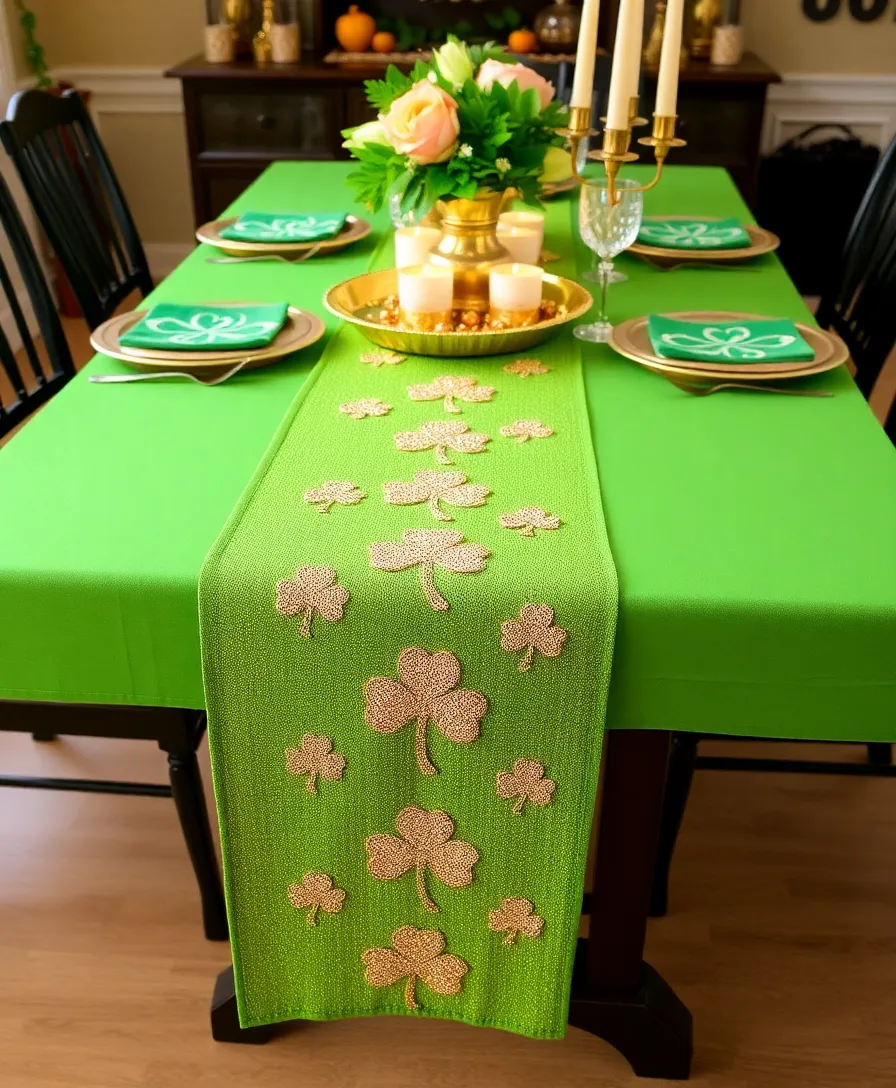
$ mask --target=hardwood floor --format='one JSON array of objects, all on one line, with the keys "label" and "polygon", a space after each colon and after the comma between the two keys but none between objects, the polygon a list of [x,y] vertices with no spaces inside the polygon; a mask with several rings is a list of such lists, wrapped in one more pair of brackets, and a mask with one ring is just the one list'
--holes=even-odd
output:
[{"label": "hardwood floor", "polygon": [[[4,1088],[261,1088],[297,1084],[311,1088],[417,1088],[423,1079],[436,1088],[629,1088],[639,1082],[614,1050],[574,1028],[562,1043],[546,1043],[451,1023],[381,1019],[298,1026],[261,1048],[213,1044],[208,1030],[208,1004],[215,975],[227,962],[227,948],[202,939],[195,886],[170,801],[4,789],[0,791],[0,1080]],[[896,1074],[894,979],[896,975],[896,783],[884,780],[699,772],[673,869],[670,916],[649,926],[648,956],[695,1013],[696,1048],[693,1082],[711,1088],[890,1088]],[[163,782],[164,758],[149,744],[64,740],[39,746],[26,736],[0,735],[0,765],[10,773],[86,774]],[[859,747],[823,750],[832,757],[863,758]]]}]

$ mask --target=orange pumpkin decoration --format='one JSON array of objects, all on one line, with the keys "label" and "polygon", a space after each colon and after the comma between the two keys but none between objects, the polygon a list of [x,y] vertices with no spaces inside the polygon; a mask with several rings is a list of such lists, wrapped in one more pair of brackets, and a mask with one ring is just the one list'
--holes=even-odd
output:
[{"label": "orange pumpkin decoration", "polygon": [[508,36],[508,48],[512,53],[521,54],[527,54],[536,52],[538,47],[538,39],[534,32],[528,29],[522,28],[514,31]]},{"label": "orange pumpkin decoration", "polygon": [[367,51],[376,32],[376,22],[370,15],[360,11],[358,5],[351,4],[347,13],[337,19],[335,25],[335,33],[340,46],[347,52],[363,52]]},{"label": "orange pumpkin decoration", "polygon": [[385,54],[393,52],[396,46],[396,38],[394,34],[384,31],[379,31],[373,37],[371,45],[373,50],[378,53]]}]

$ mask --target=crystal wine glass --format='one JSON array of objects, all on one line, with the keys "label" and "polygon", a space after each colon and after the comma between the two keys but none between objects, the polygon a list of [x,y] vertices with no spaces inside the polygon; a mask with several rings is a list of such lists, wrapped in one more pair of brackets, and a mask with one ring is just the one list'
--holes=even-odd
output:
[{"label": "crystal wine glass", "polygon": [[606,177],[591,179],[581,187],[579,211],[579,225],[582,238],[599,259],[600,287],[600,300],[599,313],[596,323],[576,326],[574,333],[578,338],[602,344],[608,341],[612,328],[606,314],[607,289],[613,269],[612,259],[635,242],[641,224],[643,199],[635,181],[624,179],[616,179],[618,204],[609,204]]}]

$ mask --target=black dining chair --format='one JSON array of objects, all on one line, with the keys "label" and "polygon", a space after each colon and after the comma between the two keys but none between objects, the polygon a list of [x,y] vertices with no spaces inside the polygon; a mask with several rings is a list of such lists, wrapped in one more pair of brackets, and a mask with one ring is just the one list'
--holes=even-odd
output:
[{"label": "black dining chair", "polygon": [[[0,295],[10,315],[17,339],[21,341],[19,358],[5,331],[0,326],[0,367],[8,382],[8,394],[0,393],[0,438],[6,435],[71,379],[75,372],[72,357],[36,252],[7,185],[0,176],[0,220],[12,259],[8,266],[0,253]],[[16,279],[20,280],[29,301],[44,352],[42,359],[15,287]]]},{"label": "black dining chair", "polygon": [[0,124],[0,138],[14,163],[39,220],[67,276],[89,327],[94,329],[111,315],[120,303],[136,289],[146,298],[153,286],[145,253],[134,221],[117,178],[82,98],[73,90],[58,96],[37,89],[19,92],[10,100],[6,121]]},{"label": "black dining chair", "polygon": [[[842,257],[839,280],[820,302],[816,316],[819,324],[836,332],[847,343],[856,369],[855,381],[865,397],[869,397],[884,366],[896,345],[896,150],[896,138],[882,156],[851,227]],[[868,763],[698,755],[700,739],[729,740],[734,738],[698,733],[674,733],[672,739],[663,806],[662,822],[652,887],[651,916],[660,917],[667,913],[669,873],[695,770],[700,769],[860,775],[876,777],[896,777],[896,767],[892,766],[892,745],[885,743],[867,743]],[[896,445],[896,406],[891,406],[885,421],[886,432]]]}]

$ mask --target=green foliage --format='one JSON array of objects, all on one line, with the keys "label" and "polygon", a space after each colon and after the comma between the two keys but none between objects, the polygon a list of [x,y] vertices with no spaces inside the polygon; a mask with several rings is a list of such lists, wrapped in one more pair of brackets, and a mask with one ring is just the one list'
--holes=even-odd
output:
[{"label": "green foliage", "polygon": [[[348,178],[363,203],[378,209],[391,195],[400,195],[402,211],[424,213],[439,199],[447,197],[472,197],[480,189],[502,191],[514,187],[528,203],[537,203],[545,154],[549,146],[563,146],[563,139],[556,133],[567,121],[564,108],[553,100],[543,111],[536,89],[522,91],[515,82],[506,88],[496,83],[486,92],[471,79],[457,90],[442,79],[434,65],[418,61],[409,76],[390,65],[383,79],[366,82],[368,101],[381,113],[387,113],[393,102],[421,80],[430,79],[455,99],[460,130],[454,154],[447,162],[418,166],[386,144],[367,144],[353,151],[360,165]],[[504,52],[493,43],[468,46],[475,71],[488,59],[500,59]],[[449,33],[448,42],[459,40]]]},{"label": "green foliage", "polygon": [[23,34],[25,46],[25,56],[29,66],[37,81],[37,87],[43,89],[52,85],[52,80],[47,76],[48,68],[45,58],[43,48],[36,39],[35,34],[37,21],[35,15],[26,5],[23,0],[15,0],[15,7],[19,14],[19,19]]},{"label": "green foliage", "polygon": [[484,13],[484,20],[491,30],[508,33],[519,28],[522,24],[522,18],[519,12],[514,8],[508,6],[504,8],[502,12],[498,13]]}]

